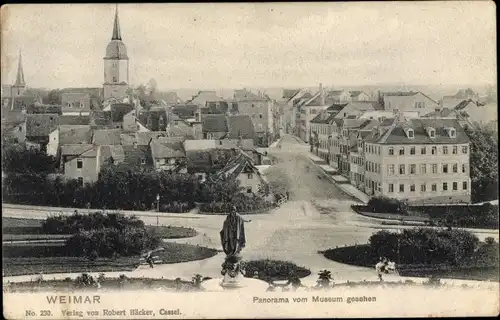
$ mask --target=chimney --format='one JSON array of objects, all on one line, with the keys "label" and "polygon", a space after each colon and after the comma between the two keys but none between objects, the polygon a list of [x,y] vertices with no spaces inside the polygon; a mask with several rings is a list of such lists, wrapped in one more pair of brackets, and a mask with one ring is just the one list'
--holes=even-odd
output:
[{"label": "chimney", "polygon": [[322,84],[323,83],[319,83],[320,100],[320,103],[322,106],[325,105],[325,99],[324,90]]}]

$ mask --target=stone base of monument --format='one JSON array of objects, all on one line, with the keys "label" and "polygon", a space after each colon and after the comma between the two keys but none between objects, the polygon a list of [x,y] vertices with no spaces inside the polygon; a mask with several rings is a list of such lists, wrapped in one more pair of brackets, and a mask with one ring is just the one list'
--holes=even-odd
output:
[{"label": "stone base of monument", "polygon": [[267,282],[258,279],[250,278],[246,278],[242,276],[233,278],[229,281],[224,278],[213,279],[207,280],[202,282],[202,288],[206,291],[213,291],[217,292],[226,291],[240,291],[261,292],[265,292],[269,286]]}]

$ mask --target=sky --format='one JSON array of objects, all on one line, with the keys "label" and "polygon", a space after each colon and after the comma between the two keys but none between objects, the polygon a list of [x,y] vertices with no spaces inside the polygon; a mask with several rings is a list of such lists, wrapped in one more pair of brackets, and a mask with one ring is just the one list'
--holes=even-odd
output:
[{"label": "sky", "polygon": [[[118,6],[122,37],[130,59],[130,83],[136,85],[155,78],[159,89],[192,88],[289,87],[312,86],[321,83],[331,86],[393,84],[433,85],[452,84],[496,84],[496,50],[495,5],[490,1],[450,2],[308,3],[124,4]],[[1,50],[2,84],[14,83],[19,50],[22,50],[25,80],[28,86],[48,88],[81,87],[101,87],[103,82],[103,59],[106,47],[111,38],[115,4],[13,4],[1,6],[2,35]]]}]

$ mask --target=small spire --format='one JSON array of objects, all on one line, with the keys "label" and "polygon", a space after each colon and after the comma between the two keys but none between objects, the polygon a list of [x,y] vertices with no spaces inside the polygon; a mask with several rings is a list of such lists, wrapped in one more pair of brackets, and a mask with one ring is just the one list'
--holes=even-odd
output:
[{"label": "small spire", "polygon": [[15,86],[23,87],[26,85],[25,83],[23,70],[22,65],[22,61],[21,48],[19,51],[19,57],[17,74],[16,79]]},{"label": "small spire", "polygon": [[112,40],[122,40],[121,35],[120,27],[119,23],[118,10],[117,4],[116,3],[115,12],[114,25],[113,27]]}]

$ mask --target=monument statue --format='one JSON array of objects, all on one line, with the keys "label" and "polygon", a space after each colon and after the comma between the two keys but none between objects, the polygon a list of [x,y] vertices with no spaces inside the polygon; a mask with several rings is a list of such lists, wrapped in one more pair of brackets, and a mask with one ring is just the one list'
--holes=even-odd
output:
[{"label": "monument statue", "polygon": [[224,277],[222,285],[226,287],[240,287],[239,279],[240,275],[244,275],[244,267],[239,254],[246,244],[244,223],[252,220],[246,220],[236,212],[236,208],[234,206],[226,218],[223,224],[222,230],[220,232],[221,242],[223,250],[226,255],[225,261],[222,265],[222,269],[221,273]]}]

